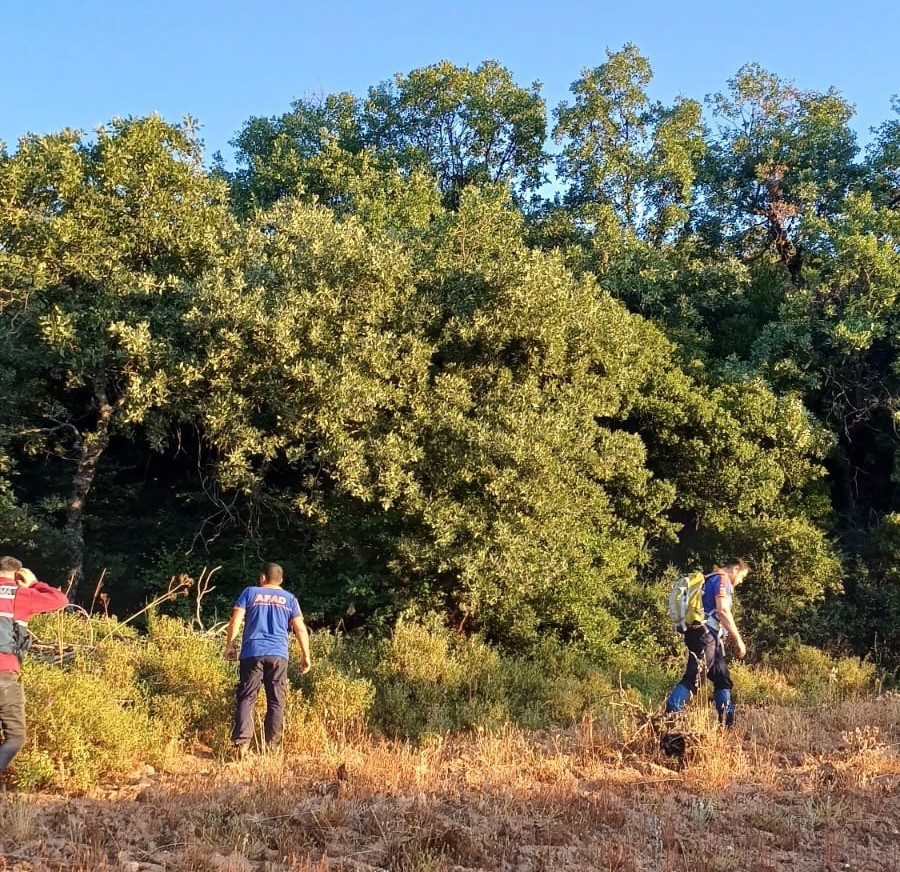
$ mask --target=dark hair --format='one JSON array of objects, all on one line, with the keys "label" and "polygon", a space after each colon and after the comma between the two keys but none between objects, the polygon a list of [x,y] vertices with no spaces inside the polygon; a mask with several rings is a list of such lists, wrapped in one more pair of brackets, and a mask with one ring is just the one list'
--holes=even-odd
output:
[{"label": "dark hair", "polygon": [[23,568],[22,562],[16,558],[9,556],[0,557],[0,571],[5,572],[15,572]]},{"label": "dark hair", "polygon": [[274,563],[265,563],[261,569],[267,583],[280,583],[283,579],[283,571],[281,565]]},{"label": "dark hair", "polygon": [[741,572],[749,573],[750,567],[745,560],[737,558],[732,558],[725,563],[725,568],[731,569],[733,574]]}]

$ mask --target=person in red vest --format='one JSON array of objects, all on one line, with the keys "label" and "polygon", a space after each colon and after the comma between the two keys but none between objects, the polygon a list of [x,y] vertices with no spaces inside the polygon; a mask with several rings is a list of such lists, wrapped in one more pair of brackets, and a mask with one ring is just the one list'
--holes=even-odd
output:
[{"label": "person in red vest", "polygon": [[25,697],[20,680],[21,658],[28,645],[27,622],[33,615],[57,610],[68,604],[68,598],[63,592],[42,582],[16,558],[5,556],[0,558],[0,726],[3,732],[3,740],[0,744],[0,773],[4,772],[15,755],[23,746],[26,736]]}]

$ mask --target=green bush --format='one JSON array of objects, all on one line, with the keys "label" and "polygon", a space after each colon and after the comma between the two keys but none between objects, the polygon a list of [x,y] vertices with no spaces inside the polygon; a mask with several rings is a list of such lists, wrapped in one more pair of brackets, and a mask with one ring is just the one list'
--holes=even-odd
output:
[{"label": "green bush", "polygon": [[107,617],[96,615],[87,616],[83,611],[66,610],[33,616],[29,622],[29,630],[36,643],[65,647],[94,646],[106,639],[125,640],[136,640],[140,634],[134,627],[120,622],[114,617]]},{"label": "green bush", "polygon": [[876,667],[871,663],[855,657],[838,658],[806,645],[795,643],[764,660],[765,665],[769,665],[782,672],[789,684],[797,689],[801,701],[811,705],[844,699],[859,697],[871,692],[876,682]]},{"label": "green bush", "polygon": [[[500,728],[510,723],[529,729],[576,723],[584,719],[604,723],[613,735],[632,705],[659,704],[670,687],[681,661],[650,663],[629,646],[608,651],[601,665],[579,648],[547,637],[536,641],[528,655],[507,655],[477,636],[466,637],[450,631],[435,618],[406,618],[383,638],[318,632],[312,636],[313,669],[301,677],[296,649],[290,662],[284,747],[293,753],[318,748],[327,740],[345,741],[367,729],[392,737],[425,741],[448,732]],[[146,636],[130,631],[99,636],[95,621],[66,615],[46,617],[37,627],[56,632],[73,655],[61,666],[30,657],[25,669],[29,741],[12,764],[11,777],[24,788],[51,785],[82,791],[100,779],[120,777],[143,763],[162,765],[184,742],[199,739],[221,751],[228,745],[234,703],[235,665],[223,660],[221,638],[199,633],[181,620],[151,615]],[[740,703],[813,704],[862,695],[875,687],[875,666],[855,658],[838,658],[797,643],[753,666],[734,662],[731,673]],[[256,707],[260,721],[266,703],[261,693]]]},{"label": "green bush", "polygon": [[10,771],[13,783],[19,788],[26,789],[40,788],[62,780],[63,774],[58,771],[57,763],[49,752],[29,744],[18,753],[14,760],[14,764]]},{"label": "green bush", "polygon": [[145,643],[142,639],[129,642],[113,639],[106,639],[94,648],[81,650],[76,654],[73,663],[80,671],[102,678],[110,687],[112,692],[124,698],[139,691],[138,669],[145,650]]},{"label": "green bush", "polygon": [[379,673],[386,678],[396,678],[411,686],[422,688],[439,686],[446,689],[457,686],[463,679],[462,665],[454,655],[454,643],[448,630],[432,617],[419,624],[403,620],[399,621],[391,635],[380,643]]},{"label": "green bush", "polygon": [[855,657],[838,658],[812,647],[792,642],[784,650],[764,657],[762,664],[751,666],[741,663],[732,663],[731,672],[736,696],[741,702],[751,704],[803,705],[811,706],[864,696],[873,691],[877,685],[877,670],[873,664]]},{"label": "green bush", "polygon": [[330,733],[346,737],[349,730],[360,730],[365,727],[375,696],[375,687],[369,679],[349,677],[327,662],[311,670],[311,699],[309,705],[312,713]]},{"label": "green bush", "polygon": [[313,641],[315,663],[325,662],[348,679],[368,679],[375,690],[368,719],[373,728],[387,735],[410,739],[453,731],[500,727],[511,722],[533,730],[555,723],[569,724],[597,714],[617,691],[607,672],[577,647],[560,643],[549,636],[537,642],[529,655],[505,655],[478,637],[466,637],[451,632],[434,617],[401,619],[390,636],[380,640],[350,639],[340,636],[316,636]]},{"label": "green bush", "polygon": [[776,704],[781,705],[796,704],[802,695],[796,686],[792,685],[785,674],[772,666],[764,665],[749,666],[745,663],[735,662],[730,665],[730,674],[732,678],[735,700],[741,704],[756,705]]},{"label": "green bush", "polygon": [[[623,646],[619,648],[604,666],[604,670],[618,689],[622,689],[636,702],[640,700],[653,705],[668,694],[674,680],[665,658],[659,654],[655,657],[651,657],[646,653]],[[680,651],[675,669],[679,677],[684,670],[684,659]]]},{"label": "green bush", "polygon": [[67,669],[38,661],[27,664],[26,704],[29,732],[27,747],[14,761],[13,779],[18,783],[30,787],[53,783],[82,791],[101,778],[125,775],[141,763],[162,764],[168,750],[158,740],[160,725],[151,715],[145,698],[137,687],[130,696],[121,696],[103,677],[84,672],[78,667]]},{"label": "green bush", "polygon": [[196,737],[218,749],[226,742],[231,723],[234,702],[233,693],[237,675],[235,665],[223,659],[221,641],[193,631],[181,621],[171,618],[154,617],[149,626],[147,641],[137,665],[137,677],[146,689],[153,713],[179,721],[188,738]]}]

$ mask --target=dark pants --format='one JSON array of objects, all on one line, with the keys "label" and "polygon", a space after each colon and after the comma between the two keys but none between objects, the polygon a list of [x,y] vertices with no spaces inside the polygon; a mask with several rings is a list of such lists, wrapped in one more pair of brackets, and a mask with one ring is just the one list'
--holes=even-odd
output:
[{"label": "dark pants", "polygon": [[704,676],[710,680],[716,690],[732,690],[732,683],[722,644],[709,629],[704,626],[698,628],[688,629],[685,634],[685,641],[689,654],[685,672],[679,683],[686,687],[694,694],[698,691]]},{"label": "dark pants", "polygon": [[720,722],[727,727],[733,726],[735,710],[731,695],[732,684],[722,642],[705,626],[687,630],[685,634],[685,643],[689,653],[684,675],[670,693],[666,703],[666,711],[670,713],[681,712],[691,696],[697,693],[704,676],[710,680],[715,688],[714,699]]},{"label": "dark pants", "polygon": [[231,739],[235,745],[248,746],[254,732],[253,716],[254,706],[261,684],[265,687],[267,706],[264,725],[266,747],[276,747],[280,744],[283,727],[284,709],[287,687],[287,659],[273,656],[241,658],[239,677],[236,692],[236,707]]},{"label": "dark pants", "polygon": [[0,725],[3,731],[3,741],[0,745],[0,773],[6,770],[11,760],[24,744],[26,737],[25,701],[23,689],[15,672],[0,672]]}]

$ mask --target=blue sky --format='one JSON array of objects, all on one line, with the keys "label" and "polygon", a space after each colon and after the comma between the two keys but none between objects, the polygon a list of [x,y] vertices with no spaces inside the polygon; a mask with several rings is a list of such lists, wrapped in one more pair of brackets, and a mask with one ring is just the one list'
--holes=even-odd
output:
[{"label": "blue sky", "polygon": [[668,103],[678,94],[699,99],[723,88],[741,65],[751,60],[806,89],[823,90],[834,85],[858,110],[854,126],[864,143],[869,128],[893,117],[889,98],[900,91],[900,3],[895,0],[857,0],[853,3],[757,0],[741,3],[575,0],[552,3],[521,0],[459,0],[455,3],[402,0],[331,2],[163,0],[36,0],[5,4],[0,32],[0,137],[12,150],[20,134],[53,132],[67,126],[89,131],[113,117],[157,112],[174,122],[189,114],[199,120],[208,154],[220,149],[229,157],[228,142],[249,117],[286,112],[292,99],[345,90],[363,95],[370,85],[443,59],[474,66],[488,57],[501,61],[521,85],[540,80],[549,110],[568,97],[568,88],[582,70],[604,61],[606,51],[633,41],[650,60],[655,75],[651,95]]}]

